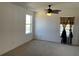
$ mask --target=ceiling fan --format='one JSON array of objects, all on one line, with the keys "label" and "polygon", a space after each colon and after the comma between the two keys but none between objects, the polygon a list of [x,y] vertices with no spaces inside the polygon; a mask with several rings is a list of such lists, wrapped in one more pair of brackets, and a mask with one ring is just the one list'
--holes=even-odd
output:
[{"label": "ceiling fan", "polygon": [[51,16],[53,12],[54,15],[55,14],[60,14],[58,13],[62,10],[53,10],[51,9],[51,5],[48,5],[49,8],[47,9],[46,10],[48,16]]}]

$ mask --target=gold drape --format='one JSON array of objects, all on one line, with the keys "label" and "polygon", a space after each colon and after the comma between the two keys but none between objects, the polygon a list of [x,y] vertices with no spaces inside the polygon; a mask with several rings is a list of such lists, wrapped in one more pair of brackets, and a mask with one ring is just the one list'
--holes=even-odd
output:
[{"label": "gold drape", "polygon": [[64,25],[68,24],[73,25],[74,23],[74,18],[76,17],[60,17],[60,24],[66,24]]}]

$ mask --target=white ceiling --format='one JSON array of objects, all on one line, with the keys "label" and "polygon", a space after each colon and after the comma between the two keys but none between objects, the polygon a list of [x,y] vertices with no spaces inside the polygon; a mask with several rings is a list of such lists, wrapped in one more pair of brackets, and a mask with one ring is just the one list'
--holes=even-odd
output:
[{"label": "white ceiling", "polygon": [[65,7],[68,8],[79,8],[79,2],[15,2],[15,4],[20,5],[26,7],[27,7],[32,10],[35,11],[41,11],[48,8],[48,5],[51,4],[53,9],[57,9],[59,8],[55,6],[60,6],[59,10],[60,9],[63,8],[63,6],[64,4],[64,8]]},{"label": "white ceiling", "polygon": [[41,11],[48,8],[48,5],[50,5],[54,6],[58,4],[59,4],[61,3],[53,2],[30,2],[25,4],[30,8],[31,8],[36,11]]}]

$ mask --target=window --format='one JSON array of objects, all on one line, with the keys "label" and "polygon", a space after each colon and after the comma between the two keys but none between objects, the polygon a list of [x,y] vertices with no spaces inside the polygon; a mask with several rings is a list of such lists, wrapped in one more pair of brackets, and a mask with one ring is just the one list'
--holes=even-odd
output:
[{"label": "window", "polygon": [[70,31],[70,27],[71,29],[73,34],[73,30],[74,22],[75,17],[60,17],[60,36],[61,36],[63,29],[63,25],[67,25],[66,26],[65,28],[67,37],[69,37]]},{"label": "window", "polygon": [[67,24],[65,29],[66,31],[67,38],[69,35],[70,30],[69,32],[70,29],[70,24]]},{"label": "window", "polygon": [[25,29],[25,33],[28,34],[32,33],[32,16],[27,14],[26,17],[26,22]]},{"label": "window", "polygon": [[[70,24],[67,24],[65,28],[67,37],[69,36],[69,31],[70,33],[69,29],[70,31]],[[63,29],[63,25],[61,23],[60,25],[60,36],[61,36]],[[73,31],[73,24],[72,26],[72,33]]]}]

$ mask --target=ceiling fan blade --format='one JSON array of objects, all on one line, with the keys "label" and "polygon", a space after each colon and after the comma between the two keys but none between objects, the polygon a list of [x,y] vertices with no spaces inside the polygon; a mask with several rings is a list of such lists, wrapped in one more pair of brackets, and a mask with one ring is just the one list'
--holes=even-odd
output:
[{"label": "ceiling fan blade", "polygon": [[57,14],[62,11],[60,10],[52,10],[52,13]]},{"label": "ceiling fan blade", "polygon": [[58,13],[61,12],[61,10],[53,10],[51,9],[51,5],[48,5],[49,8],[44,10],[48,13],[60,14]]}]

